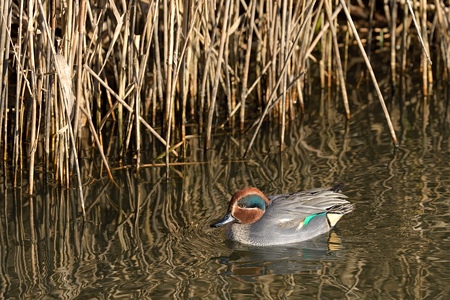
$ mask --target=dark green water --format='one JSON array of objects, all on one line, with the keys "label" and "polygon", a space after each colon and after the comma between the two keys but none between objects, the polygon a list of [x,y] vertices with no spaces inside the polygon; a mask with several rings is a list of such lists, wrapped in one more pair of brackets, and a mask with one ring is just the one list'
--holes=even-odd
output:
[{"label": "dark green water", "polygon": [[[288,124],[285,152],[278,151],[279,129],[264,128],[247,159],[240,158],[251,136],[215,138],[214,150],[203,153],[198,140],[190,140],[187,161],[201,163],[171,168],[171,180],[163,179],[165,168],[147,168],[142,170],[139,178],[132,170],[115,171],[114,175],[119,184],[120,190],[102,178],[86,185],[87,221],[83,223],[81,217],[73,211],[79,208],[72,192],[51,187],[38,175],[38,195],[31,200],[20,191],[2,188],[0,214],[0,298],[13,299],[75,299],[139,298],[212,299],[444,299],[449,298],[450,258],[450,159],[448,97],[437,93],[426,100],[412,92],[404,97],[386,97],[401,146],[394,150],[378,101],[370,89],[354,89],[350,91],[353,120],[346,122],[342,114],[342,103],[332,97],[317,95],[308,100],[307,116]],[[270,248],[254,248],[227,243],[222,230],[210,229],[208,225],[222,215],[232,194],[244,186],[256,186],[268,194],[289,192],[330,185],[345,182],[344,192],[355,205],[354,212],[344,217],[332,233],[304,243]]]}]

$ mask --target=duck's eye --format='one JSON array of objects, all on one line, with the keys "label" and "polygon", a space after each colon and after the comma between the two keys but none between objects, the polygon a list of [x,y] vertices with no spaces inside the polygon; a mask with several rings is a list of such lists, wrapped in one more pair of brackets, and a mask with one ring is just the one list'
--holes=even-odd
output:
[{"label": "duck's eye", "polygon": [[238,207],[241,208],[248,208],[248,206],[244,203],[238,203]]}]

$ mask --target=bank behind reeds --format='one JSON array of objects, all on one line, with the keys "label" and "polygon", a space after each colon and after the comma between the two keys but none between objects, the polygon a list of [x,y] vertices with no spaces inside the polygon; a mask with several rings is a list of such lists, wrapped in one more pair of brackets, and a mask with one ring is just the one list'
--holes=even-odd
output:
[{"label": "bank behind reeds", "polygon": [[[241,132],[250,131],[253,137],[247,147],[249,151],[262,122],[269,119],[280,125],[280,144],[283,148],[287,120],[294,118],[304,110],[304,86],[310,78],[309,68],[313,63],[320,71],[320,81],[323,88],[335,85],[345,86],[347,46],[356,41],[357,33],[352,21],[346,2],[316,1],[104,1],[13,1],[1,0],[0,65],[3,77],[1,82],[0,137],[4,159],[12,166],[13,174],[9,177],[14,185],[20,185],[21,169],[29,169],[29,192],[33,195],[33,177],[37,159],[44,172],[68,187],[72,174],[78,175],[78,189],[82,195],[82,182],[79,161],[83,149],[90,149],[101,155],[103,167],[112,180],[109,154],[116,147],[123,164],[142,165],[140,152],[143,138],[162,147],[164,154],[160,158],[168,167],[174,157],[182,155],[188,145],[187,138],[193,134],[201,134],[206,149],[211,146],[212,133],[218,124]],[[411,15],[406,4],[376,7],[374,1],[369,1],[368,7],[357,7],[363,11],[365,24],[374,24],[374,11],[387,12],[384,24],[394,45],[391,52],[393,81],[397,80],[394,71],[407,65],[397,65],[396,37],[401,39],[402,53],[406,53],[410,39],[405,38],[413,31]],[[439,35],[446,63],[448,34],[440,30],[447,21],[446,6],[428,6],[425,0],[412,7],[420,17],[418,25],[425,41],[424,47],[428,49],[428,40]],[[430,81],[431,69],[423,54],[424,91]],[[341,88],[346,117],[351,117],[345,88]],[[434,13],[433,32],[427,31],[428,12]],[[129,152],[136,154],[133,161],[125,161]],[[374,27],[369,26],[369,47]],[[391,125],[391,133],[395,142],[395,133]],[[339,51],[339,43],[346,45]],[[104,141],[115,141],[106,146]]]}]

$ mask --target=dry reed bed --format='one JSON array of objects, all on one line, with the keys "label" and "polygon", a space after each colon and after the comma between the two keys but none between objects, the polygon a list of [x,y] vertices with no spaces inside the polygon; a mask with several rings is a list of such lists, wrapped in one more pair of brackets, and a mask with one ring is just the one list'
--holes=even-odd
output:
[{"label": "dry reed bed", "polygon": [[[322,88],[333,85],[345,86],[346,66],[348,45],[356,40],[368,66],[395,143],[396,137],[374,75],[345,1],[177,1],[101,1],[44,1],[40,0],[18,1],[0,0],[1,14],[0,39],[0,67],[2,71],[0,119],[0,137],[4,161],[10,162],[13,168],[12,185],[20,185],[22,167],[35,170],[35,159],[43,161],[44,171],[53,174],[57,181],[69,187],[71,172],[77,173],[79,191],[83,200],[82,177],[78,158],[80,151],[93,145],[101,155],[104,167],[113,181],[107,158],[112,145],[104,145],[106,123],[111,123],[123,158],[130,148],[137,154],[135,164],[139,168],[142,139],[151,139],[165,147],[165,164],[168,172],[172,157],[179,155],[179,146],[185,148],[190,134],[185,127],[189,123],[198,125],[198,133],[204,135],[204,148],[210,148],[214,124],[220,121],[243,132],[251,128],[253,136],[247,148],[249,152],[263,121],[271,118],[281,124],[280,144],[283,148],[286,123],[304,111],[303,90],[310,64],[319,64]],[[397,82],[397,73],[406,71],[408,49],[420,35],[423,40],[424,51],[422,57],[423,91],[426,96],[433,77],[431,66],[427,59],[430,41],[435,41],[444,66],[441,76],[448,78],[449,63],[448,33],[449,9],[441,2],[434,6],[424,1],[392,2],[392,6],[376,7],[373,0],[359,10],[367,14],[367,22],[371,24],[375,11],[383,12],[390,33],[392,82]],[[345,88],[341,90],[347,119],[351,117]],[[343,33],[336,19],[347,20],[349,30]],[[33,170],[29,175],[29,193],[33,194]],[[82,138],[83,127],[89,129],[90,138]],[[374,29],[369,27],[369,44]],[[257,120],[250,124],[249,119],[255,120],[255,107],[257,111]],[[339,43],[346,44],[339,52]],[[403,19],[397,19],[400,11]]]}]

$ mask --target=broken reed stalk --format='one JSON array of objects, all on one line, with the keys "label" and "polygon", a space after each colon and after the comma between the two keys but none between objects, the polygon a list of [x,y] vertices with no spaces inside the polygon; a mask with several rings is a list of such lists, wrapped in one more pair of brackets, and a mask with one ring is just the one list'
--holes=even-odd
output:
[{"label": "broken reed stalk", "polygon": [[[165,160],[167,176],[179,146],[184,145],[182,152],[186,153],[186,135],[192,134],[186,126],[190,122],[198,126],[198,134],[205,134],[205,148],[214,148],[213,132],[215,121],[244,130],[249,118],[257,118],[256,123],[247,125],[254,131],[246,151],[250,151],[263,121],[268,119],[280,124],[280,146],[284,148],[284,137],[291,119],[304,110],[303,98],[304,70],[319,61],[324,80],[335,76],[341,88],[347,118],[350,114],[345,87],[345,71],[341,63],[338,46],[339,31],[337,16],[343,9],[366,62],[386,117],[393,140],[397,143],[394,130],[374,75],[344,1],[335,4],[328,0],[312,1],[218,1],[153,1],[145,0],[121,1],[109,0],[100,8],[97,1],[43,1],[39,0],[21,1],[15,7],[9,0],[0,0],[0,69],[4,72],[0,86],[0,134],[4,159],[10,159],[14,170],[14,186],[21,185],[22,157],[26,157],[26,163],[29,168],[29,192],[33,194],[34,170],[39,158],[35,149],[44,149],[44,169],[63,185],[70,186],[71,170],[76,169],[79,190],[82,195],[83,166],[79,160],[80,150],[92,144],[101,157],[101,167],[112,180],[112,173],[108,155],[120,157],[123,164],[131,151],[136,153],[136,167],[148,164],[141,161],[140,152],[147,140],[152,145],[154,161]],[[439,31],[446,72],[450,69],[447,7],[442,4],[434,6],[422,0],[414,8],[408,0],[402,8],[410,13],[403,25],[402,54],[408,51],[407,38],[409,23],[413,21],[424,49],[428,52],[427,12],[435,10],[434,29]],[[432,80],[431,69],[425,62],[430,54],[423,52],[423,87]],[[397,34],[394,11],[386,6],[393,35]],[[397,55],[393,36],[392,59]],[[57,36],[62,37],[57,51],[54,47],[58,40]],[[107,147],[102,144],[105,139],[110,141]],[[407,66],[405,58],[402,62],[402,69]],[[13,24],[18,32],[10,32]],[[114,147],[113,140],[122,147]],[[9,137],[15,142],[10,146]]]},{"label": "broken reed stalk", "polygon": [[[432,62],[428,53],[428,48],[425,43],[424,40],[423,36],[425,37],[427,36],[426,31],[427,27],[426,25],[427,19],[426,15],[427,9],[426,7],[427,3],[426,1],[420,1],[423,15],[422,16],[421,21],[422,19],[422,32],[419,28],[418,24],[416,20],[415,14],[411,4],[410,0],[407,0],[406,2],[409,10],[412,16],[412,19],[415,27],[417,31],[420,42],[425,55],[430,65],[432,64]],[[437,3],[436,5],[438,12],[440,9],[440,4],[442,3]]]}]

